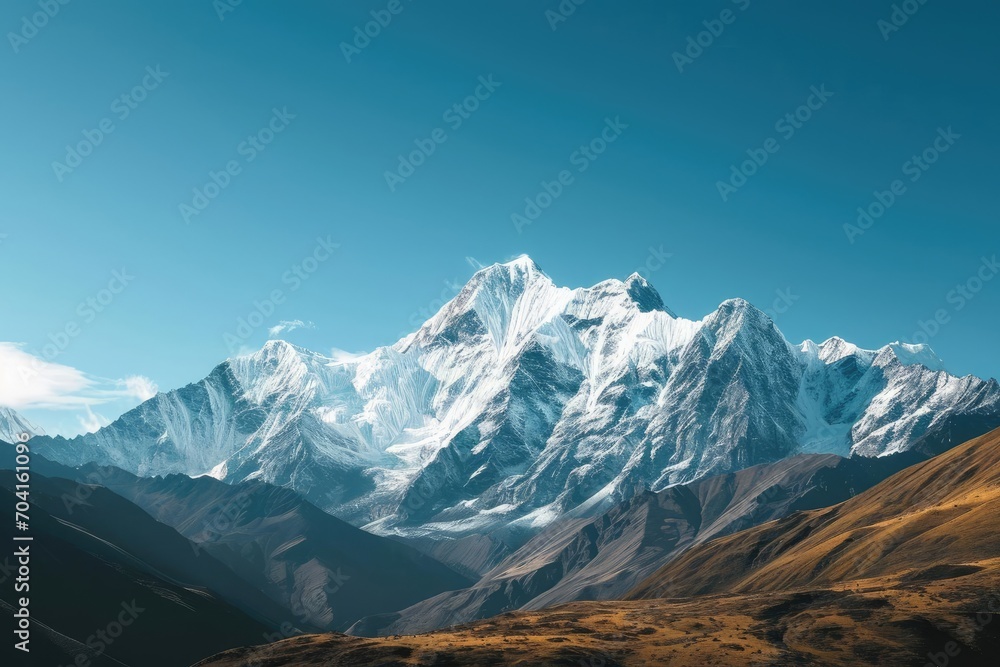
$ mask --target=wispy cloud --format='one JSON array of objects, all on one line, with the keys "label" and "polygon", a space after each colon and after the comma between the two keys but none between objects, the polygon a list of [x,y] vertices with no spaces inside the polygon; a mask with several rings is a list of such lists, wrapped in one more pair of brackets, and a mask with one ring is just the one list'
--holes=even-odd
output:
[{"label": "wispy cloud", "polygon": [[27,409],[58,410],[85,410],[85,414],[79,417],[81,424],[91,425],[104,418],[91,411],[93,406],[119,401],[140,402],[155,396],[158,390],[157,386],[151,379],[138,375],[117,379],[102,378],[89,375],[73,367],[44,360],[24,350],[21,344],[10,342],[0,342],[0,405],[18,410]]},{"label": "wispy cloud", "polygon": [[111,422],[106,417],[94,412],[88,404],[84,415],[78,415],[77,419],[82,430],[87,433],[92,433],[109,424]]},{"label": "wispy cloud", "polygon": [[75,368],[46,361],[24,351],[19,345],[8,342],[0,342],[0,404],[17,409],[29,407],[78,407],[94,401],[83,397],[94,387],[95,381]]},{"label": "wispy cloud", "polygon": [[279,324],[272,327],[268,330],[270,338],[274,338],[298,329],[315,329],[315,323],[301,320],[281,320]]},{"label": "wispy cloud", "polygon": [[129,396],[139,399],[141,401],[145,401],[154,397],[158,392],[158,387],[155,382],[146,377],[137,375],[123,379],[125,380],[118,381],[125,386],[125,389]]}]

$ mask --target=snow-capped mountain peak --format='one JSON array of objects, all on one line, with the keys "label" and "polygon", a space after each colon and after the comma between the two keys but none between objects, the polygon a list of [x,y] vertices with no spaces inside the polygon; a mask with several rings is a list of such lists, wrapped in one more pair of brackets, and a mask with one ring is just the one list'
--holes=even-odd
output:
[{"label": "snow-capped mountain peak", "polygon": [[927,344],[911,344],[900,342],[894,342],[888,346],[892,351],[897,360],[904,365],[919,365],[935,371],[945,371],[944,363]]},{"label": "snow-capped mountain peak", "polygon": [[896,344],[871,352],[837,338],[792,347],[766,314],[743,299],[729,299],[699,322],[673,316],[650,283],[637,274],[576,289],[556,286],[528,256],[480,269],[456,295],[414,333],[391,345],[357,357],[335,359],[280,341],[270,341],[256,353],[226,361],[200,382],[153,398],[97,433],[70,440],[41,440],[43,454],[68,465],[89,461],[118,465],[138,474],[209,474],[232,481],[257,478],[292,487],[339,516],[377,532],[458,535],[489,530],[534,531],[566,512],[592,512],[647,488],[652,490],[809,451],[874,456],[905,449],[929,431],[968,416],[1000,424],[1000,386],[971,377],[957,379],[943,372],[929,348]]},{"label": "snow-capped mountain peak", "polygon": [[31,435],[41,435],[45,432],[33,424],[27,419],[12,409],[0,406],[0,441],[11,443],[17,442],[21,434],[27,433]]},{"label": "snow-capped mountain peak", "polygon": [[677,316],[666,307],[660,295],[647,280],[637,273],[633,273],[628,277],[624,283],[624,287],[629,295],[642,312],[647,312],[657,310],[666,312],[673,317]]},{"label": "snow-capped mountain peak", "polygon": [[945,371],[944,364],[929,345],[895,342],[876,350],[863,349],[835,335],[818,346],[812,341],[807,339],[799,349],[805,358],[814,358],[826,364],[833,364],[847,357],[854,357],[863,365],[899,363],[903,365],[918,365],[933,371]]}]

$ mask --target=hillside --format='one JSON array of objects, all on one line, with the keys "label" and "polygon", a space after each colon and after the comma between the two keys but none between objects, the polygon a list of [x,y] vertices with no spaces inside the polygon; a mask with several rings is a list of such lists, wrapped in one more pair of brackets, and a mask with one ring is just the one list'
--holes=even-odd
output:
[{"label": "hillside", "polygon": [[202,667],[231,667],[266,657],[268,665],[292,667],[335,663],[342,666],[409,665],[632,665],[725,666],[802,664],[844,667],[871,664],[905,667],[924,664],[994,665],[1000,648],[1000,513],[1000,431],[996,431],[900,472],[855,498],[828,509],[806,511],[695,547],[636,587],[628,600],[572,603],[540,611],[517,612],[431,634],[383,639],[364,639],[334,635],[307,636],[262,647],[232,650],[198,664]]},{"label": "hillside", "polygon": [[788,590],[906,574],[915,578],[930,568],[958,570],[981,567],[977,564],[1000,556],[1000,431],[994,431],[919,465],[906,469],[866,492],[834,508],[801,513],[694,548],[638,586],[630,597],[641,598]]}]

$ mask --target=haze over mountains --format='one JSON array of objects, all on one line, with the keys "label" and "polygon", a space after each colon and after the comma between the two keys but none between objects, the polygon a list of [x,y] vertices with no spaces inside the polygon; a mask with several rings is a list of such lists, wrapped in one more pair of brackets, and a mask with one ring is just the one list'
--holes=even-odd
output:
[{"label": "haze over mountains", "polygon": [[261,480],[294,489],[322,509],[367,530],[384,535],[459,537],[488,532],[516,547],[563,515],[593,516],[647,489],[652,491],[805,453],[878,456],[909,450],[924,437],[945,438],[945,431],[966,425],[977,434],[1000,424],[1000,387],[995,380],[950,376],[928,347],[897,344],[866,351],[839,339],[790,345],[765,314],[740,298],[728,301],[699,322],[675,317],[652,287],[638,275],[581,289],[559,288],[527,257],[481,269],[453,300],[415,332],[393,345],[352,360],[336,360],[275,340],[253,355],[227,360],[199,382],[154,397],[98,432],[69,440],[43,437],[34,441],[35,450],[60,463],[114,465],[139,475],[209,475],[228,482]]}]

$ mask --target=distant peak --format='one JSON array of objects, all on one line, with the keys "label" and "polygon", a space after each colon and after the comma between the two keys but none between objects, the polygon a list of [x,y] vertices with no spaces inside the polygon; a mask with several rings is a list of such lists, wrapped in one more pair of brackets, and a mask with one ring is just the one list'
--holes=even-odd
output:
[{"label": "distant peak", "polygon": [[838,336],[833,336],[818,344],[811,340],[806,340],[800,347],[800,351],[809,358],[828,365],[835,363],[845,358],[852,357],[865,364],[870,364],[876,355],[875,351],[862,349]]},{"label": "distant peak", "polygon": [[648,281],[637,272],[634,272],[626,279],[625,284],[628,286],[634,283],[642,285],[647,286],[649,285]]},{"label": "distant peak", "polygon": [[539,281],[551,283],[550,279],[528,255],[522,254],[507,262],[493,264],[480,269],[472,276],[467,287],[488,286],[496,286],[498,281],[502,284],[509,285],[525,285]]},{"label": "distant peak", "polygon": [[737,312],[741,313],[746,312],[762,312],[757,309],[749,302],[742,298],[734,298],[723,301],[718,310],[730,312]]},{"label": "distant peak", "polygon": [[260,362],[271,360],[292,359],[299,359],[303,357],[312,357],[321,356],[315,352],[295,345],[280,339],[273,339],[265,342],[263,346],[257,351],[244,356],[244,358],[253,360]]},{"label": "distant peak", "polygon": [[846,357],[855,355],[861,350],[857,346],[837,336],[833,336],[819,345],[819,358],[826,363],[833,363]]},{"label": "distant peak", "polygon": [[37,435],[44,435],[45,431],[31,422],[11,408],[0,406],[0,440],[10,443],[15,442],[20,434],[27,433],[32,436]]},{"label": "distant peak", "polygon": [[759,332],[771,331],[778,332],[772,319],[764,312],[743,298],[732,298],[722,302],[718,308],[706,321],[710,321],[727,330],[751,330]]},{"label": "distant peak", "polygon": [[504,266],[522,268],[541,272],[540,268],[537,264],[528,254],[522,254],[509,261],[502,264]]},{"label": "distant peak", "polygon": [[637,273],[633,273],[626,280],[624,284],[626,290],[629,296],[635,303],[641,312],[660,311],[668,312],[671,316],[677,317],[667,309],[660,295],[647,280]]},{"label": "distant peak", "polygon": [[534,274],[545,275],[537,263],[526,254],[522,254],[506,262],[498,262],[480,269],[473,276],[488,275],[502,273],[510,275],[519,274]]},{"label": "distant peak", "polygon": [[886,349],[890,350],[898,361],[904,366],[911,365],[918,365],[923,366],[933,371],[946,371],[943,361],[936,354],[930,346],[926,344],[910,344],[898,341],[888,345]]},{"label": "distant peak", "polygon": [[300,349],[288,342],[280,339],[272,339],[274,340],[269,340],[262,346],[262,351],[267,352],[276,352],[280,353],[285,352],[295,352]]}]

